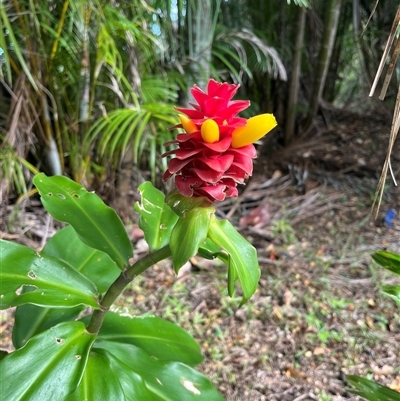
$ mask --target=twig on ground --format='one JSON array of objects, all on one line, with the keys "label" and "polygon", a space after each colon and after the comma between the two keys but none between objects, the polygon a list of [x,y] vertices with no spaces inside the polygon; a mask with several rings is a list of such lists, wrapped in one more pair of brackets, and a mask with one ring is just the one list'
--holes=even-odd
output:
[{"label": "twig on ground", "polygon": [[304,394],[294,399],[293,401],[299,401],[304,400],[308,398],[312,400],[318,400],[318,399],[313,393],[309,392],[309,393]]}]

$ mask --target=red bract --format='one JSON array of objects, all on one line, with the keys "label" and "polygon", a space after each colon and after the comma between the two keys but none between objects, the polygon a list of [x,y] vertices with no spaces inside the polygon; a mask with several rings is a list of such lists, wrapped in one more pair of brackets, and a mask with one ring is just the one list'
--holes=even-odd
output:
[{"label": "red bract", "polygon": [[185,108],[176,108],[187,116],[180,114],[181,123],[173,128],[183,128],[186,133],[178,134],[176,139],[164,145],[176,144],[179,148],[165,153],[163,157],[170,155],[176,155],[169,162],[167,170],[162,179],[167,180],[174,175],[177,190],[186,197],[199,196],[206,197],[212,202],[221,201],[228,197],[234,197],[238,196],[237,183],[241,184],[252,174],[253,166],[252,159],[256,157],[256,151],[253,143],[267,133],[276,126],[275,118],[270,114],[263,114],[247,120],[236,116],[250,105],[250,101],[236,100],[231,100],[240,86],[226,83],[219,83],[212,79],[208,83],[207,92],[203,92],[196,84],[190,91],[197,103],[190,103],[193,109]]}]

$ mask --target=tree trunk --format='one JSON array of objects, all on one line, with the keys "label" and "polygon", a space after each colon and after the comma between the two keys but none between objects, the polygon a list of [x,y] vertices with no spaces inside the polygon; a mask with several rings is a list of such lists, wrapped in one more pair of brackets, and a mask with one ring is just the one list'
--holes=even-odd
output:
[{"label": "tree trunk", "polygon": [[306,14],[305,8],[298,6],[296,16],[296,34],[294,54],[288,101],[287,108],[288,111],[286,120],[285,131],[285,145],[287,145],[291,142],[294,135],[296,117],[297,113],[297,106],[301,68],[301,57],[303,49],[304,41],[305,24]]},{"label": "tree trunk", "polygon": [[341,9],[340,18],[338,26],[333,50],[330,62],[326,80],[322,96],[323,99],[330,103],[333,103],[337,96],[339,87],[337,84],[341,79],[339,72],[343,65],[342,56],[342,51],[346,43],[343,39],[348,31],[352,18],[352,4],[344,2]]},{"label": "tree trunk", "polygon": [[325,84],[328,69],[334,45],[339,18],[342,0],[330,0],[328,5],[320,51],[318,57],[317,65],[315,75],[309,106],[309,110],[305,127],[306,131],[311,125],[317,111],[321,97]]},{"label": "tree trunk", "polygon": [[361,13],[359,0],[353,0],[353,25],[355,41],[358,49],[360,60],[360,64],[362,68],[364,79],[359,80],[367,87],[370,87],[372,82],[371,75],[368,68],[368,56],[367,51],[365,48],[365,44],[364,40],[361,36]]},{"label": "tree trunk", "polygon": [[[188,2],[187,9],[189,56],[192,61],[190,65],[190,75],[188,78],[188,90],[187,97],[188,101],[194,101],[190,93],[190,88],[195,84],[204,89],[210,76],[211,54],[211,47],[214,34],[214,23],[213,18],[215,14],[213,12],[213,0],[204,0],[200,2]],[[221,1],[216,1],[218,9]]]}]

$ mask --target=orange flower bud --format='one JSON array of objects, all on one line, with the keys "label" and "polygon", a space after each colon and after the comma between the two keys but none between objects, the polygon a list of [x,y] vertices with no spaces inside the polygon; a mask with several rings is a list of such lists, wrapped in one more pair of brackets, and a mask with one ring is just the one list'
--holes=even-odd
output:
[{"label": "orange flower bud", "polygon": [[194,125],[194,122],[184,115],[183,114],[179,114],[179,118],[183,127],[186,132],[186,133],[191,134],[197,131],[199,131],[195,123]]}]

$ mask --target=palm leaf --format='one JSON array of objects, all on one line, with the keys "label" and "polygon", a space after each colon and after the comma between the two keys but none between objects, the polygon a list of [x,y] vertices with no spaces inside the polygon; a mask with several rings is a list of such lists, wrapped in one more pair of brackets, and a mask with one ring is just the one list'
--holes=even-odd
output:
[{"label": "palm leaf", "polygon": [[253,32],[249,29],[235,30],[229,30],[223,29],[215,37],[214,43],[224,43],[234,48],[242,62],[245,66],[249,52],[248,45],[252,52],[256,57],[258,64],[272,76],[283,80],[287,80],[287,74],[283,63],[276,49],[268,44]]},{"label": "palm leaf", "polygon": [[[9,19],[9,15],[5,7],[5,2],[1,1],[0,4],[0,17],[1,25],[3,25],[3,29],[0,29],[0,43],[3,50],[5,59],[8,80],[11,84],[12,81],[11,66],[10,60],[12,60],[11,55],[15,54],[16,58],[31,84],[33,88],[37,91],[38,89],[35,78],[33,76],[30,69],[27,64],[24,57],[23,52],[16,37],[14,32],[13,27]],[[8,46],[12,46],[13,53],[8,52]],[[0,71],[0,77],[4,78],[3,77],[3,73],[1,68]],[[6,32],[9,39],[9,45],[5,36]]]}]

